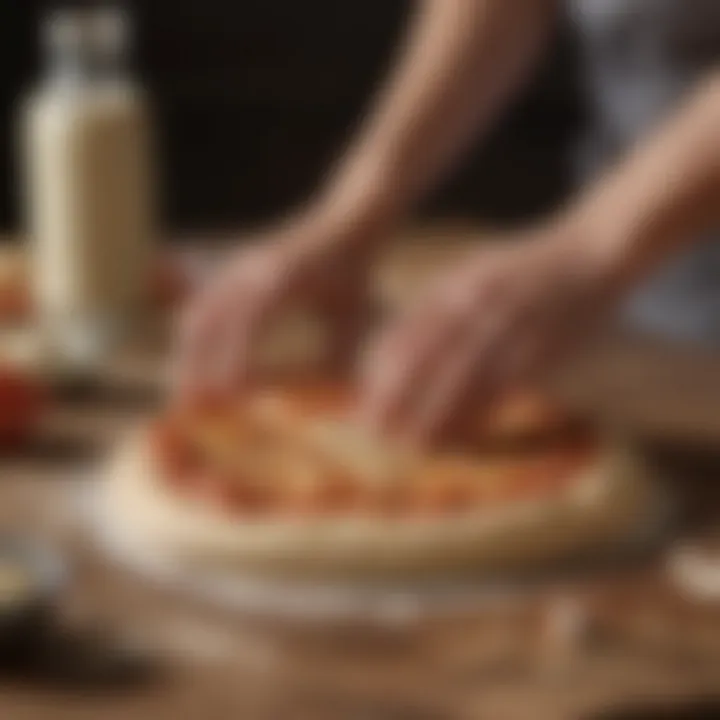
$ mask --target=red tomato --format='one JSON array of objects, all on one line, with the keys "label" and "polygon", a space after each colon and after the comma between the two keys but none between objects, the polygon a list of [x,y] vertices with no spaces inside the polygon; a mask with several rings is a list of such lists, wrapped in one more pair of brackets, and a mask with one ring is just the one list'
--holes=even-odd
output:
[{"label": "red tomato", "polygon": [[0,368],[0,446],[8,447],[23,443],[29,439],[36,427],[40,418],[44,404],[44,394],[40,383],[31,375],[3,364]]}]

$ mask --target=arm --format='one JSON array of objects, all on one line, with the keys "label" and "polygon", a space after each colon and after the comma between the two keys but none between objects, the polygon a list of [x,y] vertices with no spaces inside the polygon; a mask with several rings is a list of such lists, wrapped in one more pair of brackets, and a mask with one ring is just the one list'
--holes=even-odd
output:
[{"label": "arm", "polygon": [[697,240],[699,233],[720,219],[720,80],[715,76],[701,85],[684,106],[620,165],[547,224],[524,233],[515,241],[474,251],[460,267],[451,270],[407,315],[390,326],[371,349],[364,372],[363,412],[369,423],[393,428],[418,440],[436,441],[462,430],[467,417],[508,389],[536,381],[538,375],[552,369],[622,297],[624,292],[672,253]]},{"label": "arm", "polygon": [[191,303],[181,327],[178,385],[194,395],[210,380],[217,390],[233,389],[246,377],[261,334],[291,305],[306,305],[319,312],[329,330],[330,354],[341,362],[350,357],[366,319],[366,279],[373,249],[388,227],[446,171],[466,144],[491,122],[530,67],[550,26],[555,0],[423,0],[400,61],[358,137],[316,201],[309,208],[270,235],[263,244],[228,261],[210,286]]},{"label": "arm", "polygon": [[320,197],[321,214],[350,219],[364,229],[382,228],[394,221],[444,174],[471,141],[489,127],[519,84],[524,80],[544,46],[555,16],[556,0],[423,0],[414,19],[400,59],[358,135]]},{"label": "arm", "polygon": [[678,113],[669,118],[648,141],[639,145],[629,158],[571,206],[566,217],[567,224],[582,228],[583,235],[587,235],[587,250],[601,266],[608,266],[619,282],[626,283],[647,272],[682,246],[696,241],[699,234],[720,219],[720,73],[716,73],[700,84]]}]

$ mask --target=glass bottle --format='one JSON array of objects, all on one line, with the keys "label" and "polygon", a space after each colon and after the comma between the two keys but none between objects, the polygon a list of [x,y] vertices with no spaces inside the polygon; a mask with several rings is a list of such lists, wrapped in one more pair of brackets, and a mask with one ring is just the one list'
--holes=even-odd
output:
[{"label": "glass bottle", "polygon": [[46,66],[44,78],[24,104],[21,123],[25,193],[25,214],[30,243],[30,267],[42,356],[56,369],[82,371],[107,361],[138,326],[147,308],[150,258],[153,244],[153,203],[149,122],[144,94],[128,72],[129,20],[123,12],[107,9],[56,12],[45,21],[42,34]]}]

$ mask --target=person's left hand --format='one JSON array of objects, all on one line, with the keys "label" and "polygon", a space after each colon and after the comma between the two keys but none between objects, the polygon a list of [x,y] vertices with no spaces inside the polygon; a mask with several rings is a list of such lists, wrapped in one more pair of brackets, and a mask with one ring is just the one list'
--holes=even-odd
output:
[{"label": "person's left hand", "polygon": [[367,290],[374,249],[372,243],[362,244],[353,234],[363,230],[345,222],[328,221],[325,217],[308,212],[232,252],[189,300],[180,319],[174,373],[175,395],[182,403],[211,395],[235,394],[245,388],[262,364],[264,343],[275,328],[295,310],[300,310],[320,321],[326,338],[316,371],[336,371],[354,360],[356,348],[372,309]]},{"label": "person's left hand", "polygon": [[471,410],[476,413],[504,390],[528,384],[586,335],[615,297],[618,286],[612,265],[590,250],[589,238],[564,230],[544,229],[507,243],[480,250],[446,274],[419,301],[386,328],[370,346],[360,373],[360,415],[373,428],[389,430],[407,439],[428,443],[452,438]]}]

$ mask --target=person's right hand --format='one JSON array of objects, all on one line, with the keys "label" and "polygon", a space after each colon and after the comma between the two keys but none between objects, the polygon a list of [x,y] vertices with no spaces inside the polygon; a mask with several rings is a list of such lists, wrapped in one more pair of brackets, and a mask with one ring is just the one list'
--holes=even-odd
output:
[{"label": "person's right hand", "polygon": [[456,440],[470,418],[490,410],[501,395],[535,385],[597,328],[628,288],[628,259],[621,245],[614,246],[596,237],[594,225],[584,222],[554,223],[525,231],[497,245],[483,245],[432,283],[423,298],[390,321],[368,347],[360,379],[360,418],[376,432],[392,432],[413,443],[428,444]]},{"label": "person's right hand", "polygon": [[238,251],[234,251],[191,300],[181,318],[176,361],[176,389],[183,398],[206,394],[236,392],[249,379],[258,350],[269,327],[291,308],[298,307],[312,311],[324,325],[329,343],[327,360],[334,365],[345,363],[354,357],[357,341],[367,318],[367,277],[373,251],[350,235],[358,230],[309,218],[303,218]]}]

